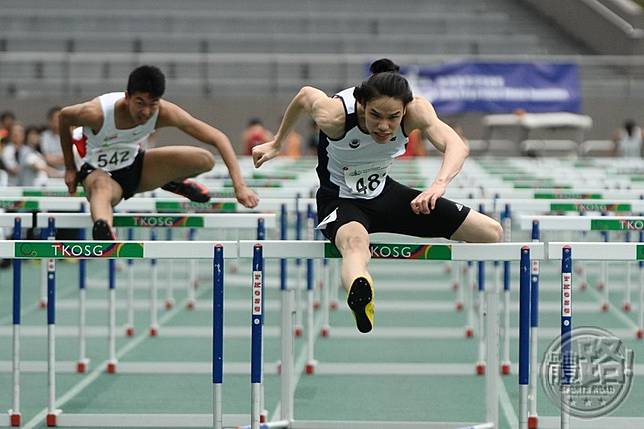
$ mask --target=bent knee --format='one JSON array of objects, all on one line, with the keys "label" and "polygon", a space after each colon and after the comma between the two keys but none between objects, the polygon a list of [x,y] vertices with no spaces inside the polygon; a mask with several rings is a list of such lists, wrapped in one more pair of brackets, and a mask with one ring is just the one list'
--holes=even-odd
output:
[{"label": "bent knee", "polygon": [[503,240],[503,229],[500,223],[495,220],[490,218],[488,224],[481,230],[481,234],[480,241],[484,243],[494,243],[499,242]]},{"label": "bent knee", "polygon": [[197,153],[194,160],[196,167],[199,171],[201,173],[209,171],[213,169],[215,165],[215,159],[212,153],[204,149],[205,150],[200,150],[198,154]]}]

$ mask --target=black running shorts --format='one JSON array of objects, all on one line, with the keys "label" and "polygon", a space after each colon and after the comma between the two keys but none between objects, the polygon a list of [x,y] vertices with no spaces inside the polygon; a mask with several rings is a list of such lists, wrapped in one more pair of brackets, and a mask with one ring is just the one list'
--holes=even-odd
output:
[{"label": "black running shorts", "polygon": [[337,208],[336,220],[327,224],[326,228],[321,231],[331,242],[335,243],[335,236],[339,228],[344,224],[355,221],[363,225],[369,233],[384,232],[403,234],[413,236],[427,238],[443,237],[449,239],[465,220],[470,208],[441,197],[437,201],[434,209],[428,214],[416,214],[411,210],[410,202],[419,195],[421,191],[403,185],[388,177],[382,193],[373,199],[356,199],[340,198],[330,192],[323,189],[319,189],[316,196],[318,212],[318,220],[322,221]]},{"label": "black running shorts", "polygon": [[[122,195],[123,199],[130,199],[137,191],[141,178],[143,167],[144,155],[145,151],[140,150],[137,154],[133,163],[126,167],[117,170],[109,171],[104,171],[121,186],[123,194]],[[84,181],[94,170],[101,169],[84,162],[77,176],[78,183],[83,184]]]}]

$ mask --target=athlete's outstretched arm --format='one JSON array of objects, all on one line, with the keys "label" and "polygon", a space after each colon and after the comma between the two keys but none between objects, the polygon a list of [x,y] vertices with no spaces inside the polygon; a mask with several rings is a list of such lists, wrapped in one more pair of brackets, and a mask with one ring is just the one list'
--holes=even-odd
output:
[{"label": "athlete's outstretched arm", "polygon": [[460,171],[469,153],[469,148],[452,128],[439,119],[431,103],[423,97],[417,97],[407,106],[405,130],[420,129],[424,138],[429,139],[436,148],[444,154],[443,161],[436,177],[430,188],[421,193],[411,204],[413,212],[426,214],[435,208],[436,200],[444,194],[447,186]]},{"label": "athlete's outstretched arm", "polygon": [[255,167],[259,167],[265,162],[273,158],[279,154],[282,145],[293,128],[301,117],[306,114],[314,120],[322,131],[330,135],[338,134],[336,130],[339,124],[343,126],[344,122],[344,109],[340,100],[336,98],[330,98],[323,91],[309,86],[304,86],[291,101],[286,109],[280,126],[273,140],[253,148],[252,153]]},{"label": "athlete's outstretched arm", "polygon": [[214,127],[194,117],[178,106],[165,100],[161,100],[159,116],[157,123],[157,128],[172,126],[177,128],[196,139],[202,142],[213,145],[217,149],[226,165],[233,183],[234,190],[238,200],[248,207],[253,207],[257,205],[258,199],[257,195],[247,186],[241,172],[238,161],[229,138],[222,132]]},{"label": "athlete's outstretched arm", "polygon": [[76,193],[77,181],[77,174],[72,147],[72,128],[79,126],[88,126],[95,130],[102,128],[102,112],[97,99],[83,103],[65,107],[61,110],[59,118],[60,141],[64,159],[65,169],[65,174],[64,179],[70,194]]}]

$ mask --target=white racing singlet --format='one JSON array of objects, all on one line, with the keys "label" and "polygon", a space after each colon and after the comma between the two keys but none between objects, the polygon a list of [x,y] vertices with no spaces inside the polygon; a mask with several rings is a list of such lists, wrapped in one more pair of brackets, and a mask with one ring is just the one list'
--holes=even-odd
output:
[{"label": "white racing singlet", "polygon": [[145,143],[149,135],[154,132],[158,116],[158,110],[144,124],[128,129],[116,129],[114,110],[116,102],[126,96],[123,92],[103,94],[99,98],[103,114],[103,124],[100,130],[95,134],[90,127],[83,127],[83,134],[86,139],[86,151],[83,161],[95,167],[108,171],[114,171],[128,166],[133,163],[141,145]]},{"label": "white racing singlet", "polygon": [[387,143],[380,144],[374,141],[368,133],[359,128],[356,110],[356,101],[353,95],[354,88],[349,88],[335,95],[343,102],[345,110],[345,135],[337,140],[332,139],[321,132],[318,153],[318,163],[317,170],[321,188],[334,193],[343,198],[370,199],[377,197],[383,190],[389,169],[394,159],[404,153],[407,141],[407,137],[401,125]]}]

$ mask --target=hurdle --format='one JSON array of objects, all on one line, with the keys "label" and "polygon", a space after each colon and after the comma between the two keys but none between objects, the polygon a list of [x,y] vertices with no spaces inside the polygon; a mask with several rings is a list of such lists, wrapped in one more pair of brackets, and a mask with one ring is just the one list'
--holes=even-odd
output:
[{"label": "hurdle", "polygon": [[[376,257],[387,259],[474,261],[520,260],[522,253],[528,252],[533,258],[544,259],[544,248],[542,243],[449,244],[423,243],[404,244],[386,243],[371,243],[387,251],[379,251]],[[294,387],[289,379],[285,381],[288,387],[282,390],[282,395],[288,394],[289,398],[280,405],[280,419],[289,421],[291,429],[362,428],[410,428],[415,427],[448,429],[466,427],[479,429],[488,428],[498,428],[498,376],[495,371],[486,371],[486,422],[481,424],[453,422],[368,422],[301,421],[293,419]],[[250,258],[254,256],[259,245],[262,257],[267,259],[302,258],[318,259],[323,258],[339,258],[340,254],[334,246],[327,242],[315,241],[251,241],[241,240],[239,244],[240,257]],[[498,295],[498,284],[495,288],[486,288],[486,299],[485,326],[488,334],[487,361],[491,367],[498,367],[498,341],[499,333],[497,301]],[[287,354],[282,347],[282,374],[291,373],[293,362],[292,352]],[[282,303],[290,307],[282,310],[283,315],[292,315],[292,300],[283,297]],[[282,326],[282,332],[291,332],[292,317],[286,317],[285,321],[290,326]],[[251,424],[251,429],[261,428],[259,419],[254,419]],[[282,289],[284,296],[288,296],[290,290],[286,287]]]},{"label": "hurdle", "polygon": [[[541,230],[558,231],[577,231],[586,232],[593,231],[604,232],[613,231],[634,232],[639,231],[641,233],[644,229],[644,216],[521,216],[520,224],[522,229],[528,229],[532,221],[537,221]],[[640,268],[639,321],[636,334],[639,339],[644,338],[644,291],[644,274],[641,266]],[[608,311],[608,284],[606,284],[605,260],[602,259],[602,270],[601,275],[604,282],[604,292],[603,296],[604,300],[601,307],[602,311]],[[624,306],[625,312],[630,308],[630,270],[629,268],[625,292]]]},{"label": "hurdle", "polygon": [[[560,260],[562,264],[561,269],[561,328],[562,340],[569,338],[572,327],[573,304],[572,295],[573,274],[571,269],[573,260],[612,261],[644,261],[644,246],[637,243],[604,243],[552,242],[547,244],[547,254],[549,260]],[[562,347],[561,372],[562,376],[560,381],[562,406],[560,416],[539,416],[539,427],[543,429],[559,428],[568,429],[574,421],[586,429],[601,429],[609,427],[644,427],[644,417],[602,417],[591,420],[572,418],[569,411],[569,400],[572,378],[571,350]],[[626,353],[625,360],[626,366],[624,370],[624,376],[631,379],[634,375],[631,369],[633,362],[633,351]]]},{"label": "hurdle", "polygon": [[[262,228],[274,229],[276,225],[276,214],[236,213],[187,215],[180,213],[169,214],[146,213],[131,213],[127,214],[115,213],[113,220],[114,227],[141,228],[152,228],[152,240],[156,239],[154,227],[173,228],[223,228],[258,229],[258,222],[262,221]],[[88,213],[38,213],[36,217],[36,225],[41,228],[48,227],[50,239],[54,238],[56,228],[84,229],[93,226],[93,221]],[[110,259],[108,275],[109,296],[108,317],[108,339],[110,356],[107,367],[108,373],[115,373],[117,369],[116,348],[116,304],[115,291],[116,285],[114,260]],[[85,352],[85,315],[86,301],[83,275],[81,275],[79,305],[79,359],[77,363],[77,372],[83,373],[87,370],[90,361]],[[157,318],[158,313],[157,298],[157,269],[156,260],[152,258],[152,272],[150,292],[150,307],[149,311],[150,321],[149,336],[157,336],[159,329]],[[128,294],[126,333],[131,337],[134,333],[133,277],[132,264],[128,263],[130,274],[127,288]],[[187,282],[188,308],[194,308],[195,303],[194,288],[191,282]],[[81,263],[79,269],[85,268]],[[192,258],[191,263],[196,261]]]},{"label": "hurdle", "polygon": [[[0,241],[0,257],[13,259],[17,261],[24,259],[45,258],[51,261],[48,265],[48,294],[50,298],[48,302],[48,399],[46,421],[47,426],[94,427],[106,426],[113,427],[133,426],[140,427],[234,427],[245,423],[249,418],[245,415],[223,415],[221,408],[223,377],[223,313],[218,310],[223,309],[223,259],[236,259],[238,255],[238,242],[218,242],[180,241],[166,242],[160,241],[114,242],[86,241],[82,242],[44,241]],[[183,414],[66,414],[56,407],[55,315],[55,261],[61,259],[82,259],[188,259],[195,258],[213,260],[213,299],[214,319],[219,322],[213,324],[213,415]],[[14,378],[13,401],[13,409],[6,415],[1,415],[0,424],[8,423],[15,427],[20,425],[20,394],[19,327],[15,329],[13,374]],[[14,286],[14,319],[19,326],[20,317],[20,276]]]}]

